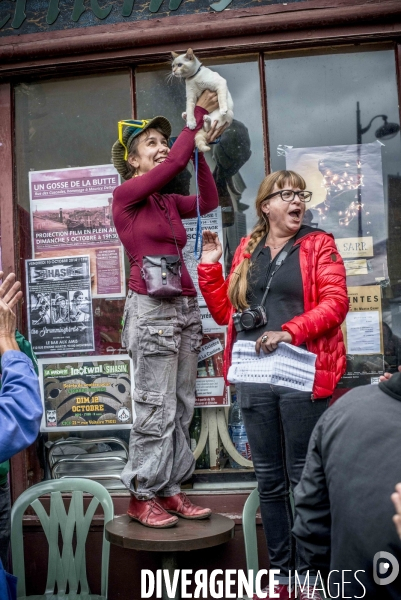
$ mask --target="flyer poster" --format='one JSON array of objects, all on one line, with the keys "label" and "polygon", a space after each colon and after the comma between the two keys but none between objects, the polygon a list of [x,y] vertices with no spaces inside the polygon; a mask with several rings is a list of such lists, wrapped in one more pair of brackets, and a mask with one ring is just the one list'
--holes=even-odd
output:
[{"label": "flyer poster", "polygon": [[304,223],[324,230],[333,234],[340,254],[344,260],[349,285],[372,285],[388,279],[387,254],[387,229],[385,216],[381,148],[378,142],[345,146],[332,146],[308,148],[291,148],[286,151],[286,168],[296,171],[304,177],[308,190],[313,193],[312,200],[307,204]]},{"label": "flyer poster", "polygon": [[124,255],[113,223],[112,210],[113,189],[120,183],[119,175],[112,165],[97,166],[29,172],[29,183],[31,208],[32,252],[33,258],[47,258],[67,256],[89,255],[92,278],[92,297],[125,297]]},{"label": "flyer poster", "polygon": [[26,260],[26,268],[28,307],[28,322],[29,338],[35,353],[85,352],[94,350],[94,335],[91,292],[91,282],[88,256],[67,256],[62,258]]},{"label": "flyer poster", "polygon": [[198,358],[198,364],[196,386],[196,396],[195,407],[229,406],[229,401],[228,391],[224,381],[223,370],[223,358],[225,343],[225,328],[216,324],[212,318],[207,308],[201,307],[201,313],[203,332],[202,346]]},{"label": "flyer poster", "polygon": [[83,362],[73,358],[61,358],[39,359],[39,370],[42,399],[44,410],[41,427],[42,431],[76,430],[130,428],[134,419],[132,400],[132,362],[127,354],[116,357],[93,356]]},{"label": "flyer poster", "polygon": [[[194,255],[194,250],[196,238],[197,222],[197,218],[192,219],[185,219],[182,221],[187,234],[187,243],[183,250],[183,255],[184,261],[197,291],[198,302],[200,306],[205,306],[206,304],[200,291],[198,283],[197,267],[198,263]],[[223,244],[223,230],[222,225],[221,206],[201,218],[202,224],[202,230],[208,229],[218,234],[219,239]],[[223,265],[223,275],[224,273],[224,268],[223,257],[219,260]]]},{"label": "flyer poster", "polygon": [[380,375],[384,373],[382,322],[381,285],[374,286],[360,286],[348,287],[349,311],[342,327],[347,354],[347,370],[340,383],[340,387],[353,387],[366,384],[378,383]]}]

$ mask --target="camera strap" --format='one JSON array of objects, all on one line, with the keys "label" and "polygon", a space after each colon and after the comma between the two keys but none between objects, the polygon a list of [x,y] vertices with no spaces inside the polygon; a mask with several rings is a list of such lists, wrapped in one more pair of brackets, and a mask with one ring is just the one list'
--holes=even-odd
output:
[{"label": "camera strap", "polygon": [[292,237],[278,255],[276,259],[275,267],[268,280],[265,291],[260,304],[262,306],[264,306],[266,299],[268,293],[270,289],[273,277],[277,272],[287,257],[294,243],[295,239]]}]

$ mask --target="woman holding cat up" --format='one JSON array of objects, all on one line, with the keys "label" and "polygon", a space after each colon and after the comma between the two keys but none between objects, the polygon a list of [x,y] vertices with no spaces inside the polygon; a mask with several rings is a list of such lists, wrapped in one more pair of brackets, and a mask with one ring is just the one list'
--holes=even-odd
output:
[{"label": "woman holding cat up", "polygon": [[[212,511],[192,504],[180,490],[180,483],[191,476],[196,464],[189,445],[189,426],[193,416],[198,355],[202,338],[201,319],[194,285],[182,259],[182,250],[188,239],[181,219],[196,217],[196,196],[163,193],[162,188],[183,170],[194,152],[194,137],[203,124],[203,117],[218,107],[217,94],[206,90],[199,99],[195,108],[196,126],[193,130],[185,127],[170,151],[168,144],[171,128],[170,123],[163,116],[146,121],[138,121],[125,128],[120,139],[113,146],[112,157],[115,167],[126,181],[114,190],[113,217],[118,234],[127,252],[130,262],[129,291],[125,307],[122,345],[127,347],[134,363],[135,390],[134,394],[136,419],[131,432],[128,462],[122,473],[122,481],[132,493],[128,512],[130,517],[149,527],[172,527],[179,519],[169,513],[190,519],[207,518]],[[170,298],[150,297],[143,277],[143,257],[180,256],[182,295]],[[203,156],[199,154],[198,174],[201,214],[205,214],[218,207],[218,195],[212,175]],[[213,126],[207,139],[211,142],[223,131]]]},{"label": "woman holding cat up", "polygon": [[[267,176],[261,183],[256,200],[256,210],[259,220],[249,237],[243,238],[235,254],[229,279],[224,281],[219,260],[223,250],[216,234],[205,231],[202,259],[198,269],[200,287],[210,312],[219,325],[228,324],[225,364],[225,375],[230,367],[232,346],[235,339],[254,341],[257,354],[273,352],[281,341],[305,348],[317,355],[313,393],[270,384],[236,383],[236,389],[250,445],[260,496],[261,514],[270,557],[270,569],[278,569],[280,573],[275,591],[282,598],[289,599],[289,575],[296,570],[300,580],[304,580],[308,569],[300,547],[296,545],[291,532],[293,522],[289,492],[298,484],[304,465],[309,439],[314,426],[327,407],[330,396],[345,370],[346,358],[340,326],[348,311],[348,302],[344,264],[337,250],[333,237],[323,231],[302,224],[306,203],[312,198],[301,175],[291,171],[278,171]],[[261,305],[269,281],[270,287],[263,304],[268,319],[256,318],[254,323],[247,308]],[[313,577],[309,578],[309,586],[301,597],[320,598],[318,593],[313,594]],[[236,312],[236,326],[232,318]]]}]

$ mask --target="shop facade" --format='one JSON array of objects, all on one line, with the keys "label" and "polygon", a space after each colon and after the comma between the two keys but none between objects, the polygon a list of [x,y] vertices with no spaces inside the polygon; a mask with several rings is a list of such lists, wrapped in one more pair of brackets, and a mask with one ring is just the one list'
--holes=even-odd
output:
[{"label": "shop facade", "polygon": [[[384,370],[394,371],[401,362],[401,222],[400,71],[401,9],[398,1],[328,0],[273,2],[223,0],[213,3],[158,0],[115,3],[97,0],[68,2],[4,0],[0,13],[0,158],[2,169],[0,192],[2,265],[5,272],[16,270],[25,283],[31,259],[53,260],[61,256],[89,256],[90,272],[97,272],[96,290],[84,297],[92,325],[92,344],[87,350],[60,352],[51,344],[51,352],[38,355],[56,366],[73,358],[80,369],[83,354],[121,363],[120,333],[123,314],[126,267],[112,240],[79,238],[113,231],[107,188],[79,195],[72,205],[54,192],[34,196],[34,186],[87,177],[109,178],[107,170],[119,120],[164,114],[173,124],[173,137],[181,131],[186,89],[178,80],[168,80],[170,51],[183,52],[191,46],[204,65],[214,68],[227,80],[233,98],[238,137],[228,147],[228,164],[214,152],[206,157],[213,171],[219,166],[220,211],[213,218],[224,240],[224,258],[226,271],[240,238],[250,232],[255,222],[254,201],[259,184],[266,173],[287,167],[302,172],[314,197],[306,215],[311,225],[332,231],[346,264],[351,310],[346,326],[348,368],[336,394],[356,385],[375,383]],[[200,503],[237,520],[237,538],[220,549],[188,558],[188,569],[194,559],[205,568],[245,568],[240,516],[245,499],[255,483],[251,462],[246,456],[235,465],[227,429],[227,410],[224,399],[213,404],[206,400],[198,415],[197,454],[201,462],[187,491]],[[66,424],[55,432],[47,425],[35,445],[11,460],[11,479],[13,498],[44,477],[60,476],[49,460],[49,450],[57,439],[75,436],[83,440],[108,438],[121,442],[127,441],[129,428],[97,427],[90,432]],[[110,600],[128,597],[140,568],[158,568],[152,556],[113,549],[110,576]],[[63,291],[41,289],[24,290],[28,296],[18,315],[19,329],[26,335],[33,330],[32,307],[41,295],[49,294],[50,311]],[[111,478],[109,482],[117,514],[125,513],[129,496]],[[218,376],[219,363],[206,354],[198,369],[199,379]],[[42,542],[34,521],[26,520],[31,547],[40,548]],[[64,241],[40,245],[50,230],[65,232]],[[34,593],[44,567],[38,562],[28,577]],[[211,327],[206,343],[221,343],[221,333]],[[103,195],[97,211],[85,199]],[[263,536],[259,527],[261,560],[266,560]],[[114,268],[120,274],[119,283],[110,284]],[[63,249],[67,235],[76,242]],[[36,323],[41,319],[37,305]],[[85,289],[85,282],[73,289]]]}]

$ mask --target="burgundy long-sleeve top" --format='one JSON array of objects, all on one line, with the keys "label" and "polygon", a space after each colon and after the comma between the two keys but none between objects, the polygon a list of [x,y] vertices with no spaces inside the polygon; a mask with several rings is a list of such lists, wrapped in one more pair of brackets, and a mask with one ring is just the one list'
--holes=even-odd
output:
[{"label": "burgundy long-sleeve top", "polygon": [[[114,223],[121,241],[127,252],[130,263],[130,273],[129,288],[140,294],[147,294],[146,285],[140,274],[143,256],[164,254],[171,255],[178,254],[166,212],[168,211],[181,257],[183,248],[188,240],[182,221],[183,218],[193,218],[197,216],[196,203],[196,195],[185,196],[177,194],[161,194],[157,192],[185,168],[193,153],[195,133],[203,126],[203,116],[208,112],[196,105],[195,114],[197,125],[193,131],[186,126],[174,144],[165,161],[143,175],[128,180],[114,190],[112,207]],[[199,153],[198,166],[198,182],[200,198],[200,213],[204,215],[218,207],[218,195],[214,180],[202,153]],[[196,297],[196,290],[184,262],[183,261],[181,278],[183,295]]]}]

